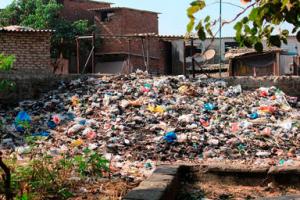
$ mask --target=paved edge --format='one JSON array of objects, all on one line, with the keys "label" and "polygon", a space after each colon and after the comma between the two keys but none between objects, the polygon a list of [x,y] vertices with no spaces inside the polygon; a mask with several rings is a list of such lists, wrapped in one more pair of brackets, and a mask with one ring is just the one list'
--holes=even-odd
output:
[{"label": "paved edge", "polygon": [[[180,189],[180,176],[188,171],[196,171],[201,168],[208,172],[242,173],[262,173],[272,175],[287,174],[291,174],[300,175],[300,168],[295,166],[291,167],[286,166],[276,167],[253,167],[251,168],[244,166],[217,164],[199,165],[162,165],[157,168],[149,178],[144,181],[137,187],[130,191],[122,200],[171,200],[175,199]],[[300,196],[296,195],[297,196],[287,196],[267,198],[261,198],[258,200],[300,200]]]},{"label": "paved edge", "polygon": [[144,181],[136,188],[135,188],[128,193],[123,199],[124,200],[158,200],[169,199],[167,200],[175,199],[180,187],[179,177],[182,171],[188,168],[185,166],[176,166],[162,165],[157,168],[149,178]]}]

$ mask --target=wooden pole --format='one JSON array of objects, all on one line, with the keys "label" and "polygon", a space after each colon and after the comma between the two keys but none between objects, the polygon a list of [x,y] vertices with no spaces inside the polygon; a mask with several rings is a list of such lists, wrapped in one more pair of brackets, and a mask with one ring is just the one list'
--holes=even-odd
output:
[{"label": "wooden pole", "polygon": [[183,73],[186,77],[186,43],[187,42],[183,41],[183,48],[184,46],[183,51]]},{"label": "wooden pole", "polygon": [[81,73],[80,72],[80,53],[79,49],[80,49],[78,36],[76,39],[77,53],[77,74]]},{"label": "wooden pole", "polygon": [[145,57],[145,50],[143,37],[141,38],[142,44],[142,50],[143,56],[144,64],[147,70],[147,65]]},{"label": "wooden pole", "polygon": [[149,37],[147,37],[147,41],[146,39],[147,43],[147,47],[146,54],[147,63],[146,70],[148,73],[149,69],[149,53],[150,43],[149,45],[150,41],[149,43]]},{"label": "wooden pole", "polygon": [[132,71],[131,66],[131,42],[129,38],[128,40],[128,65],[129,73],[133,72]]},{"label": "wooden pole", "polygon": [[4,172],[4,176],[3,174],[4,180],[4,189],[6,200],[13,200],[13,195],[11,189],[11,175],[10,170],[7,166],[2,160],[2,154],[0,151],[0,168],[2,168]]},{"label": "wooden pole", "polygon": [[92,57],[92,73],[95,73],[95,34],[93,31],[92,44],[92,50],[93,48]]},{"label": "wooden pole", "polygon": [[193,56],[194,54],[194,39],[192,36],[191,41],[191,49],[192,63],[192,68],[193,78],[195,78],[195,61]]}]

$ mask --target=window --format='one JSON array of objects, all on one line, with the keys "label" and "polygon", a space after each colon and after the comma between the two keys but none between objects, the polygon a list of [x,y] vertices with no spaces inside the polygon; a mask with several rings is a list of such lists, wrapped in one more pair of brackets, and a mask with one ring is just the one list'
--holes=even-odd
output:
[{"label": "window", "polygon": [[103,22],[107,22],[111,20],[111,18],[114,14],[114,12],[110,11],[102,11],[101,14],[101,21]]},{"label": "window", "polygon": [[[186,46],[185,49],[185,53],[186,57],[191,57],[192,55],[191,54],[192,46]],[[194,46],[193,49],[193,54],[200,53],[202,53],[202,49],[200,47]]]}]

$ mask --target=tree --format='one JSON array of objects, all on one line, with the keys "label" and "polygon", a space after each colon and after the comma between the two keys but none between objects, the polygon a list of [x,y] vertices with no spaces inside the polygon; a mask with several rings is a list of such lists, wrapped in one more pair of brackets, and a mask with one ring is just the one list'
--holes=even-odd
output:
[{"label": "tree", "polygon": [[57,0],[14,0],[13,2],[0,12],[0,26],[17,25],[28,26],[32,28],[39,29],[52,29],[56,31],[53,36],[51,42],[51,56],[57,58],[61,51],[66,58],[69,58],[74,51],[75,47],[75,36],[84,34],[92,31],[92,26],[88,24],[88,20],[81,20],[73,22],[66,21],[59,16],[60,12],[64,5],[57,3]]},{"label": "tree", "polygon": [[[235,39],[242,47],[245,46],[249,48],[254,47],[258,52],[263,50],[262,40],[266,40],[269,46],[273,46],[280,47],[282,43],[287,44],[287,37],[291,34],[296,34],[298,41],[300,42],[300,0],[241,0],[241,2],[247,5],[241,12],[237,14],[235,18],[229,21],[222,22],[222,26],[236,21],[234,28],[236,32]],[[195,30],[201,40],[205,40],[208,35],[214,38],[217,34],[212,31],[214,26],[217,22],[217,20],[212,21],[209,16],[196,22],[196,17],[194,16],[206,7],[206,0],[196,0],[191,3],[187,11],[187,14],[190,20],[189,24],[187,26],[187,30],[189,33]],[[293,31],[277,29],[275,28],[280,25],[285,22],[293,26]],[[247,10],[251,10],[247,17],[245,14]],[[236,20],[240,17],[244,17],[239,21]]]}]

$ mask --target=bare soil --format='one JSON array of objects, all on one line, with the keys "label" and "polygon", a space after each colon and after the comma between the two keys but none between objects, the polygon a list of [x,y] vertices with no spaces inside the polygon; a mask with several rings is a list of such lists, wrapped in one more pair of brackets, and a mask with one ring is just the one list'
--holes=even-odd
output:
[{"label": "bare soil", "polygon": [[[208,199],[229,200],[240,200],[253,199],[265,197],[275,197],[289,195],[295,195],[300,194],[300,189],[299,184],[295,183],[289,183],[289,181],[280,182],[274,181],[274,178],[269,177],[262,174],[248,174],[216,173],[211,173],[201,172],[190,172],[189,174],[185,174],[185,176],[181,183],[182,183],[180,194],[177,199],[180,200],[199,200],[203,199],[208,200]],[[281,177],[275,179],[281,180]]]}]

